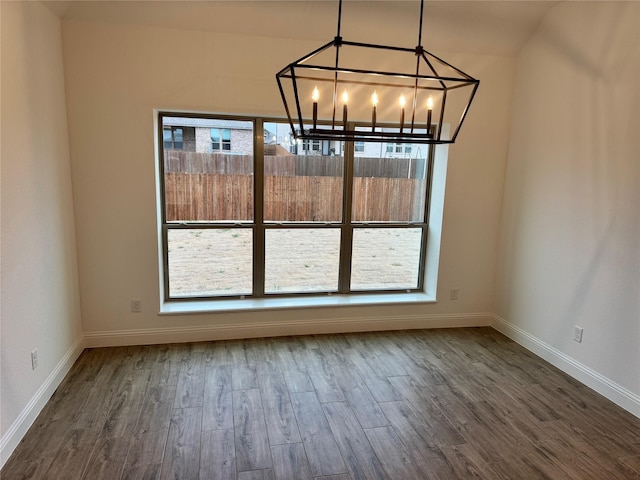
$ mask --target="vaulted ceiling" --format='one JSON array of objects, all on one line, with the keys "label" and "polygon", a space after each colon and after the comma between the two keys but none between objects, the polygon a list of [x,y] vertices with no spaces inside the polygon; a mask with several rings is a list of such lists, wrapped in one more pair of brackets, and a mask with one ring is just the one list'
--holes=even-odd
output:
[{"label": "vaulted ceiling", "polygon": [[[43,2],[63,20],[70,20],[132,24],[308,40],[328,41],[336,35],[338,0],[248,1],[238,0],[216,1],[49,1]],[[551,1],[426,1],[422,44],[428,51],[457,52],[504,55],[516,55],[549,9],[559,2]],[[420,2],[399,0],[343,0],[342,35],[346,40],[414,47],[417,43]]]}]

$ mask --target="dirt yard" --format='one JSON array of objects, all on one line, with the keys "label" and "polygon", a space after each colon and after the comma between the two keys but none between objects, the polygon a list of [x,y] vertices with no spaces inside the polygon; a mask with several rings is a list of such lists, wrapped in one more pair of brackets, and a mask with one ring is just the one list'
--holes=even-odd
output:
[{"label": "dirt yard", "polygon": [[[169,230],[169,253],[170,290],[173,297],[224,295],[250,295],[252,291],[252,230],[238,229]],[[339,229],[275,229],[266,231],[265,293],[310,292],[337,291],[339,251]],[[389,289],[407,289],[416,287],[420,252],[420,228],[403,229],[355,229],[352,265],[352,290]]]}]

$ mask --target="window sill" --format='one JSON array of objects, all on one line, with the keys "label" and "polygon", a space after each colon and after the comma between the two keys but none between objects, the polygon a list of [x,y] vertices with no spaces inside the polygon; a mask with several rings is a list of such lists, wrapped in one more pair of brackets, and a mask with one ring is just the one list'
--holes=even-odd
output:
[{"label": "window sill", "polygon": [[356,306],[389,305],[430,303],[436,303],[435,296],[423,293],[394,293],[396,294],[356,295],[335,295],[316,297],[298,297],[255,299],[242,299],[211,301],[170,301],[162,303],[159,314],[164,315],[195,314],[208,313],[281,309],[291,309],[333,307]]}]

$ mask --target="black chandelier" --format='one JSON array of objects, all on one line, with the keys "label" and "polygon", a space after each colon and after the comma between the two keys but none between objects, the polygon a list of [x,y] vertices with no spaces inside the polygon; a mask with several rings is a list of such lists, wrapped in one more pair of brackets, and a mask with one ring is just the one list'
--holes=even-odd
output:
[{"label": "black chandelier", "polygon": [[414,49],[346,41],[340,35],[342,4],[339,0],[337,34],[333,40],[285,67],[275,75],[292,132],[296,139],[435,144],[454,143],[479,85],[479,81],[424,49],[422,45],[422,28],[424,0],[420,2],[418,45]]}]

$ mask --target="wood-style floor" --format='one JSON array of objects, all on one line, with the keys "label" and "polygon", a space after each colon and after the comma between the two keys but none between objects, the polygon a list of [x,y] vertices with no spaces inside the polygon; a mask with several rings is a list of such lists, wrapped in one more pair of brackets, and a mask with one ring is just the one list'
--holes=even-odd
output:
[{"label": "wood-style floor", "polygon": [[292,337],[86,350],[33,425],[0,474],[2,480],[23,479],[213,479],[261,480],[460,479],[640,479],[640,420],[538,358],[490,328],[479,328]]}]

